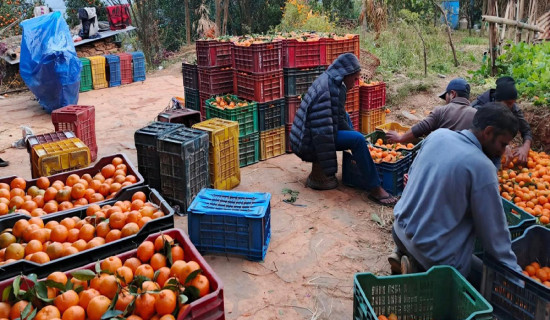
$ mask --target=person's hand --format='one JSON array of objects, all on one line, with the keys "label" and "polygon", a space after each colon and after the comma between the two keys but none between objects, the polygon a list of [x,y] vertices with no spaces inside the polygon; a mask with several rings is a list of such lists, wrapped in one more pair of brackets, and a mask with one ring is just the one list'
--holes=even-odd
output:
[{"label": "person's hand", "polygon": [[386,138],[389,143],[399,143],[401,139],[401,135],[395,131],[388,131],[386,134]]},{"label": "person's hand", "polygon": [[524,164],[528,161],[529,149],[524,146],[522,146],[515,150],[514,149],[513,156],[518,158],[518,162],[522,164]]},{"label": "person's hand", "polygon": [[505,164],[508,164],[513,161],[514,155],[514,153],[511,147],[510,146],[506,146],[504,156]]}]

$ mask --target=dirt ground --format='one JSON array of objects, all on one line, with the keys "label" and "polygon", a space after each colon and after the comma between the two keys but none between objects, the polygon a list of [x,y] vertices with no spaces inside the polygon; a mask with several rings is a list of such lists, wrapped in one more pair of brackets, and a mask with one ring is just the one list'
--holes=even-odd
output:
[{"label": "dirt ground", "polygon": [[[235,190],[271,193],[272,236],[265,261],[258,263],[232,257],[206,255],[206,259],[223,281],[226,319],[351,319],[353,311],[353,277],[356,272],[390,273],[386,258],[393,248],[389,228],[393,211],[368,201],[364,193],[341,185],[335,190],[319,192],[304,187],[311,166],[291,153],[241,169],[241,183]],[[126,153],[133,163],[137,164],[133,133],[154,119],[164,108],[172,96],[183,95],[182,82],[179,65],[175,64],[167,69],[149,74],[146,82],[81,93],[79,103],[96,107],[96,133],[99,150],[98,158],[120,152]],[[25,149],[10,148],[11,143],[21,138],[21,125],[29,125],[38,134],[50,132],[54,129],[49,115],[42,110],[30,92],[0,98],[0,157],[11,162],[10,167],[0,168],[0,176],[15,175],[30,179],[29,158]],[[402,118],[401,110],[415,110],[420,117],[440,102],[431,92],[408,97],[400,108],[394,108],[388,119],[397,119],[410,125],[414,121]],[[282,188],[289,188],[300,192],[296,205],[283,203]],[[176,217],[176,226],[187,232],[187,217]],[[430,91],[439,92],[448,79],[444,79]],[[386,225],[381,226],[372,219],[373,215],[380,217]]]}]

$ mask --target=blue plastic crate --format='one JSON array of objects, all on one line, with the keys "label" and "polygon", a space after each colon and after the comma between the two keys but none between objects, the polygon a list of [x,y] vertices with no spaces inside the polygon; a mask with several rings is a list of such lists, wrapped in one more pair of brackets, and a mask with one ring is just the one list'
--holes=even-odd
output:
[{"label": "blue plastic crate", "polygon": [[264,259],[269,245],[271,233],[270,224],[270,203],[271,195],[267,193],[255,193],[226,191],[211,189],[202,189],[188,208],[188,232],[192,241],[199,251],[203,253],[218,253],[243,256],[252,261],[260,261]]},{"label": "blue plastic crate", "polygon": [[133,60],[133,80],[134,82],[141,81],[145,81],[146,77],[145,58],[143,52],[139,51],[135,51],[137,52],[131,52],[131,53]]},{"label": "blue plastic crate", "polygon": [[109,87],[121,86],[121,74],[120,61],[120,57],[116,55],[105,55],[106,60],[107,64],[107,73],[109,85]]}]

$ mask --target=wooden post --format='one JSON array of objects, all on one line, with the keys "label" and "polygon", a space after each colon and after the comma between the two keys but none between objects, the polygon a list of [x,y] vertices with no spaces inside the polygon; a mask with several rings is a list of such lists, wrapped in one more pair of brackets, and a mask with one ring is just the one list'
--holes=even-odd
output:
[{"label": "wooden post", "polygon": [[[491,76],[495,76],[497,72],[496,64],[497,52],[498,42],[498,38],[496,28],[496,24],[493,22],[489,22],[489,45],[491,64]],[[496,16],[496,0],[489,0],[488,5],[488,15],[492,16]]]},{"label": "wooden post", "polygon": [[[524,14],[524,0],[519,0],[518,3],[518,5],[516,19],[520,23],[522,19]],[[521,42],[522,35],[523,29],[518,25],[516,28],[516,34],[515,43],[517,43]]]},{"label": "wooden post", "polygon": [[[488,15],[487,9],[488,9],[487,5],[487,1],[489,0],[483,0],[482,7],[482,15]],[[483,37],[484,37],[484,33],[485,29],[483,21],[482,20],[480,27],[480,36]]]}]

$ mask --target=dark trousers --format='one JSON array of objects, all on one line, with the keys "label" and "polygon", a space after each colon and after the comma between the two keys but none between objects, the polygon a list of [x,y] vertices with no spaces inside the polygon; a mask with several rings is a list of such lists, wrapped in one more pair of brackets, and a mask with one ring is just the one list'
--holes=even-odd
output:
[{"label": "dark trousers", "polygon": [[396,245],[398,252],[397,252],[399,256],[400,256],[404,255],[408,257],[412,268],[417,272],[422,272],[426,271],[426,267],[425,269],[406,248],[401,241],[397,236],[392,226],[392,237]]},{"label": "dark trousers", "polygon": [[370,190],[381,185],[380,179],[376,167],[368,150],[365,138],[362,134],[356,131],[338,131],[336,141],[336,150],[340,151],[347,150],[351,150],[355,161],[364,178],[366,179],[365,184],[365,189]]}]

